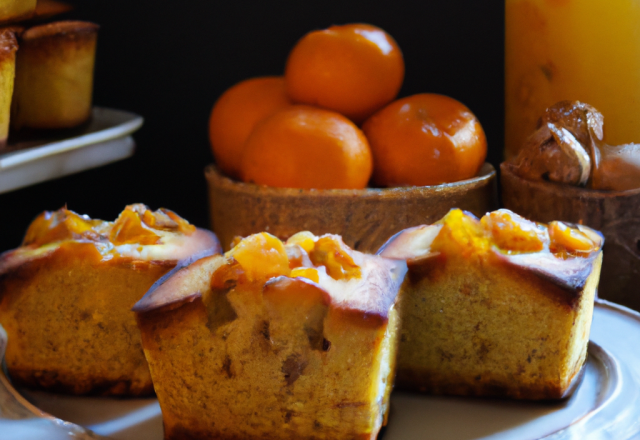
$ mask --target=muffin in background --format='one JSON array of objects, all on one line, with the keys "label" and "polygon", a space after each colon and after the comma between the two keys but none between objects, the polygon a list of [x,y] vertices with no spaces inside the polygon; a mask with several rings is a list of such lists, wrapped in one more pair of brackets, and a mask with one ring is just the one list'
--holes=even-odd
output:
[{"label": "muffin in background", "polygon": [[94,67],[98,25],[89,22],[77,21],[60,21],[30,28],[22,34],[16,62],[16,75],[11,114],[11,128],[16,129],[52,129],[71,128],[88,121],[91,115]]}]

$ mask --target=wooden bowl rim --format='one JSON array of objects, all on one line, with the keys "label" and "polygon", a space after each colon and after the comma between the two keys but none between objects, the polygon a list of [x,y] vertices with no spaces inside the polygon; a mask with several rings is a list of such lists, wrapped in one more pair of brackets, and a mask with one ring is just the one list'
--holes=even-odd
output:
[{"label": "wooden bowl rim", "polygon": [[205,176],[209,184],[219,188],[223,188],[245,193],[258,193],[265,195],[299,197],[303,195],[312,196],[325,196],[339,197],[343,196],[378,197],[385,196],[430,195],[442,192],[465,191],[478,188],[486,185],[496,177],[496,170],[490,163],[485,162],[476,177],[456,182],[429,186],[414,186],[383,188],[343,189],[311,189],[281,188],[242,182],[234,180],[220,173],[215,165],[211,164],[205,167]]},{"label": "wooden bowl rim", "polygon": [[[507,175],[520,184],[529,186],[545,192],[563,193],[563,195],[570,197],[588,198],[595,199],[602,199],[614,197],[635,197],[640,195],[640,188],[622,191],[599,190],[579,187],[546,181],[529,180],[519,176],[513,171],[513,165],[507,162],[501,162],[500,169],[502,175]],[[502,177],[501,182],[502,189],[504,192],[504,180]]]}]

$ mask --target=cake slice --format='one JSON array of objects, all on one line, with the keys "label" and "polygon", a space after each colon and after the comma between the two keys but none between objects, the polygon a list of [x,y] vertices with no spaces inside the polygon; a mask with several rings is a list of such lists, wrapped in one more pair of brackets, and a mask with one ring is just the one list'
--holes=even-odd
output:
[{"label": "cake slice", "polygon": [[32,27],[23,33],[20,39],[20,49],[17,53],[15,86],[12,107],[12,128],[49,129],[71,128],[86,122],[91,116],[93,84],[93,74],[98,26],[92,23],[79,21],[61,21]]},{"label": "cake slice", "polygon": [[438,394],[511,397],[521,399],[559,399],[567,396],[577,382],[586,358],[594,301],[602,259],[603,235],[587,227],[556,222],[545,225],[529,221],[507,210],[491,212],[480,220],[460,210],[452,210],[440,221],[432,225],[408,229],[396,235],[379,252],[382,256],[407,260],[409,272],[402,288],[401,315],[403,323],[399,348],[397,384],[400,388]]},{"label": "cake slice", "polygon": [[406,263],[362,254],[347,248],[337,236],[316,237],[308,233],[295,234],[285,245],[275,237],[262,232],[244,239],[225,255],[205,258],[175,272],[147,293],[135,307],[144,347],[163,415],[165,439],[375,439],[386,418],[394,374],[397,316],[395,305],[398,291],[406,270]]},{"label": "cake slice", "polygon": [[124,210],[115,222],[93,220],[65,209],[41,214],[29,227],[22,246],[0,255],[0,322],[9,335],[5,360],[10,377],[18,385],[77,394],[128,395],[148,395],[154,392],[134,316],[130,309],[159,278],[171,270],[180,261],[191,256],[220,252],[217,237],[210,232],[197,229],[173,212],[163,209],[153,212],[142,205],[130,205]]}]

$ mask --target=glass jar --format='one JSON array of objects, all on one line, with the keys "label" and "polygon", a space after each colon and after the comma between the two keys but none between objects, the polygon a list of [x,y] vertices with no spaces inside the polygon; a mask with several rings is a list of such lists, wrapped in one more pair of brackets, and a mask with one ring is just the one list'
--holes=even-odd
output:
[{"label": "glass jar", "polygon": [[578,100],[593,105],[605,116],[605,142],[616,145],[633,142],[640,143],[640,0],[505,0],[506,17],[505,68],[506,81],[505,90],[505,157],[509,158],[517,152],[528,135],[532,133],[544,109],[561,100]]}]

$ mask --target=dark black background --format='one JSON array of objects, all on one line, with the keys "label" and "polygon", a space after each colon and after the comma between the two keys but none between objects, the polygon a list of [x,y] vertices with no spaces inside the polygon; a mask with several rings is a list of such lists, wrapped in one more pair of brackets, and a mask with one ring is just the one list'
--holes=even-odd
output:
[{"label": "dark black background", "polygon": [[478,116],[486,132],[489,144],[489,161],[496,165],[501,161],[503,145],[503,90],[504,2],[499,0],[447,0],[376,2],[367,1],[222,1],[76,0],[76,10],[63,17],[93,21],[101,25],[95,73],[94,104],[132,111],[145,116],[145,125],[135,135],[137,150],[132,158],[99,168],[0,195],[0,251],[18,246],[30,221],[41,211],[58,209],[66,203],[73,211],[112,221],[127,203],[142,202],[154,209],[165,207],[172,209],[198,226],[208,227],[207,196],[203,168],[212,161],[207,135],[208,116],[215,99],[228,87],[248,77],[282,74],[288,52],[298,39],[311,30],[351,22],[367,22],[383,28],[395,38],[403,51],[406,65],[406,77],[400,96],[426,92],[446,94],[463,102]]}]

